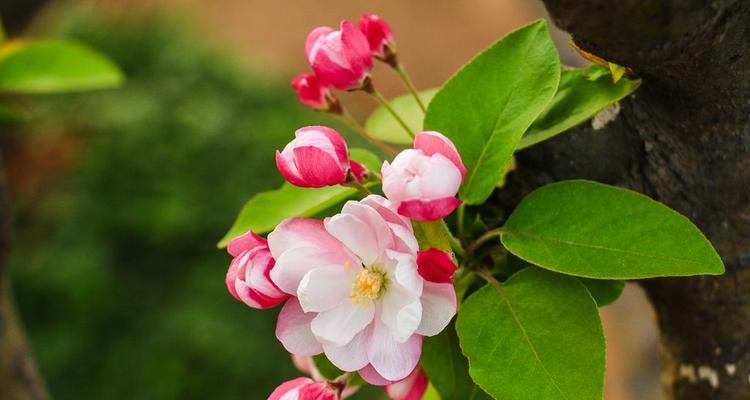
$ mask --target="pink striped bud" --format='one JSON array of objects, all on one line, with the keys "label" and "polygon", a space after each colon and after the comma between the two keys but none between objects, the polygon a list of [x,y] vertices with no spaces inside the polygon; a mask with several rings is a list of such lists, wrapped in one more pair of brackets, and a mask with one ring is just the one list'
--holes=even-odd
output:
[{"label": "pink striped bud", "polygon": [[363,32],[367,39],[373,56],[384,60],[395,53],[395,43],[392,31],[388,24],[384,20],[378,16],[373,14],[364,14],[361,18],[358,25],[359,29]]},{"label": "pink striped bud", "polygon": [[324,85],[331,86],[343,90],[360,89],[373,65],[372,58],[368,41],[364,34],[348,21],[341,21],[340,30],[336,31],[328,27],[320,27],[315,29],[308,35],[305,46],[306,55],[313,70]]},{"label": "pink striped bud", "polygon": [[276,164],[279,170],[286,180],[295,186],[304,187],[322,187],[340,184],[345,181],[350,165],[347,144],[341,135],[333,129],[322,126],[308,126],[295,131],[295,138],[280,152],[276,151]]},{"label": "pink striped bud", "polygon": [[425,251],[419,251],[417,255],[418,274],[425,280],[436,283],[452,283],[452,277],[457,268],[450,254],[435,248],[431,248]]},{"label": "pink striped bud", "polygon": [[234,238],[228,245],[228,252],[234,257],[227,272],[225,280],[227,288],[233,297],[251,307],[259,309],[265,309],[273,307],[286,300],[289,296],[280,290],[270,279],[270,272],[276,262],[272,257],[266,240],[249,230],[246,234]]},{"label": "pink striped bud", "polygon": [[339,391],[334,384],[326,382],[316,382],[309,378],[301,377],[283,383],[273,391],[267,400],[338,400],[338,395]]},{"label": "pink striped bud", "polygon": [[385,390],[388,396],[392,400],[421,400],[425,393],[429,382],[427,377],[418,365],[411,374],[404,379],[394,383],[385,386]]}]

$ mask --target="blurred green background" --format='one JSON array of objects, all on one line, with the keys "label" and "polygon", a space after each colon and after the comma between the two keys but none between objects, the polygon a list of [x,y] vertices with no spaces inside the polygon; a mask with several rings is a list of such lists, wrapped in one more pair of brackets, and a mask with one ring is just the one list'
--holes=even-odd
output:
[{"label": "blurred green background", "polygon": [[[229,296],[222,281],[230,258],[214,245],[229,227],[239,209],[253,192],[277,187],[283,180],[274,168],[273,151],[284,146],[296,128],[327,119],[300,106],[287,82],[271,74],[257,75],[226,54],[209,47],[179,19],[159,14],[117,19],[92,12],[88,7],[59,9],[33,34],[76,39],[104,52],[124,70],[128,81],[123,89],[94,93],[38,97],[26,101],[31,123],[3,137],[15,147],[8,160],[12,183],[16,182],[14,203],[16,218],[11,267],[16,298],[36,356],[53,397],[61,399],[91,399],[264,398],[283,380],[298,376],[282,346],[273,338],[277,309],[263,312],[249,308]],[[47,168],[40,177],[22,165],[29,159],[46,159]]]}]

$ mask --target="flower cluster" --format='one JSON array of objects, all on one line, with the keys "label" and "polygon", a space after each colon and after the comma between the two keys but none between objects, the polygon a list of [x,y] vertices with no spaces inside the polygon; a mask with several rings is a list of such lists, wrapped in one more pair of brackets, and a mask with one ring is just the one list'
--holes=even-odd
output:
[{"label": "flower cluster", "polygon": [[[308,188],[342,185],[356,188],[365,194],[364,199],[347,201],[339,213],[321,220],[295,217],[284,220],[265,239],[250,231],[232,240],[228,247],[232,260],[226,276],[226,287],[235,298],[253,308],[264,309],[284,303],[278,318],[275,336],[295,358],[295,364],[313,378],[299,378],[283,383],[268,399],[303,399],[336,400],[354,392],[345,378],[326,382],[310,357],[322,353],[339,369],[348,373],[356,372],[368,383],[386,387],[386,393],[394,400],[420,399],[427,386],[427,378],[418,365],[424,337],[438,335],[456,314],[457,302],[452,277],[457,268],[451,253],[435,248],[421,249],[413,225],[422,221],[438,221],[451,213],[462,203],[456,196],[466,171],[458,150],[446,136],[432,131],[415,134],[412,148],[397,153],[392,161],[384,161],[380,171],[370,171],[362,164],[351,159],[346,141],[336,130],[324,126],[308,126],[295,131],[295,138],[276,154],[276,165],[282,176],[292,185]],[[348,21],[342,22],[338,31],[325,27],[317,28],[310,33],[305,44],[307,57],[314,72],[300,75],[292,83],[302,103],[318,110],[340,113],[342,108],[332,89],[372,91],[369,73],[375,58],[398,68],[392,32],[383,20],[373,15],[364,15],[357,27]],[[384,196],[368,191],[380,182]],[[382,149],[391,150],[388,146],[367,136]]]}]

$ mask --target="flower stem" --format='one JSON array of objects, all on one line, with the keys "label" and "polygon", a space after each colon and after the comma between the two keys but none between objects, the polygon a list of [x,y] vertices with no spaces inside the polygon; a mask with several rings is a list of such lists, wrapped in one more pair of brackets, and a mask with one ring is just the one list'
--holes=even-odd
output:
[{"label": "flower stem", "polygon": [[465,212],[466,204],[462,202],[458,207],[456,216],[457,220],[457,232],[459,240],[463,243],[465,242]]},{"label": "flower stem", "polygon": [[502,228],[498,228],[489,231],[484,234],[474,241],[468,248],[468,253],[472,253],[478,249],[481,245],[491,240],[496,237],[500,237],[501,233],[505,230]]},{"label": "flower stem", "polygon": [[351,182],[347,182],[345,185],[356,189],[360,192],[367,196],[367,195],[371,195],[372,193],[370,190],[355,179],[354,178]]},{"label": "flower stem", "polygon": [[426,111],[426,107],[419,95],[418,91],[405,69],[401,63],[397,63],[395,67],[393,67],[409,91],[415,99],[418,105],[424,114]]},{"label": "flower stem", "polygon": [[388,101],[374,86],[371,81],[368,80],[361,90],[362,90],[369,94],[379,102],[396,120],[406,131],[410,136],[411,138],[415,138],[415,133],[406,123],[401,117],[391,106]]},{"label": "flower stem", "polygon": [[369,142],[382,150],[392,156],[397,154],[396,150],[390,146],[372,136],[366,129],[366,128],[356,121],[347,110],[342,108],[340,113],[334,114],[341,120]]}]

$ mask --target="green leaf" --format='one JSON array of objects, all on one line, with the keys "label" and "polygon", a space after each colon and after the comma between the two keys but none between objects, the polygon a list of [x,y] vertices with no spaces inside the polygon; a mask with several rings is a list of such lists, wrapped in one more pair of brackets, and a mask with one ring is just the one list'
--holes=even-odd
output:
[{"label": "green leaf", "polygon": [[610,304],[617,300],[623,292],[625,285],[625,281],[615,280],[598,280],[583,278],[578,279],[584,284],[591,295],[594,299],[598,307],[602,307]]},{"label": "green leaf", "polygon": [[505,284],[488,284],[470,296],[464,303],[458,316],[457,329],[463,351],[469,359],[471,376],[478,385],[496,399],[531,400],[601,400],[603,396],[605,357],[605,341],[596,305],[584,287],[577,279],[535,268],[527,268],[514,275]]},{"label": "green leaf", "polygon": [[442,400],[439,394],[433,385],[431,381],[430,383],[429,381],[428,386],[422,399],[423,400]]},{"label": "green leaf", "polygon": [[[590,119],[610,105],[620,100],[635,91],[642,81],[624,79],[615,84],[602,66],[593,65],[585,69],[579,69],[562,72],[559,86],[554,98],[547,107],[526,132],[519,143],[518,149],[523,149],[562,133]],[[595,76],[596,71],[604,71],[605,75],[590,81],[589,76]]]},{"label": "green leaf", "polygon": [[633,279],[666,276],[689,276],[703,274],[721,274],[725,270],[722,261],[708,240],[687,218],[662,204],[636,192],[588,181],[574,180],[550,184],[529,194],[509,217],[501,237],[503,245],[515,255],[533,264],[561,273],[597,279]]},{"label": "green leaf", "polygon": [[475,385],[468,373],[468,361],[461,351],[455,329],[455,323],[452,322],[443,332],[436,336],[424,338],[421,363],[423,369],[427,375],[431,384],[434,385],[443,400],[492,399]]},{"label": "green leaf", "polygon": [[[413,140],[407,132],[383,106],[379,106],[368,118],[365,124],[366,129],[374,136],[384,141],[398,144],[411,145]],[[418,132],[422,131],[424,117],[424,113],[419,106],[414,98],[411,94],[399,96],[388,102],[391,106],[414,132]],[[420,98],[421,98],[426,107],[439,89],[428,89],[419,93]]]},{"label": "green leaf", "polygon": [[443,221],[412,221],[412,225],[414,232],[419,244],[420,250],[426,250],[430,248],[436,248],[448,252],[452,251],[449,237]]},{"label": "green leaf", "polygon": [[73,42],[49,40],[35,41],[16,40],[5,42],[0,49],[0,90],[4,91],[24,93],[52,93],[111,88],[120,86],[125,79],[119,68],[101,54],[85,46]]},{"label": "green leaf", "polygon": [[345,373],[339,369],[323,354],[318,354],[320,355],[313,356],[313,361],[316,367],[323,377],[329,380],[333,380],[338,377]]},{"label": "green leaf", "polygon": [[[260,234],[271,231],[283,220],[292,217],[310,217],[353,197],[358,193],[356,189],[340,186],[332,186],[320,188],[301,188],[285,182],[279,189],[259,193],[252,197],[243,207],[233,225],[217,245],[220,249],[225,247],[231,239],[250,230]],[[363,163],[371,169],[380,164],[377,156],[365,150],[359,149],[350,149],[350,158]]]},{"label": "green leaf", "polygon": [[350,159],[358,162],[364,165],[371,171],[380,172],[382,164],[382,160],[378,156],[367,150],[359,148],[351,148],[349,151],[350,155]]},{"label": "green leaf", "polygon": [[451,139],[457,147],[468,170],[460,193],[463,200],[468,204],[479,204],[485,201],[506,172],[509,163],[523,134],[553,97],[560,79],[560,64],[557,51],[549,35],[546,22],[540,20],[511,33],[477,56],[454,75],[435,96],[430,104],[424,123],[424,129],[439,131]]}]

